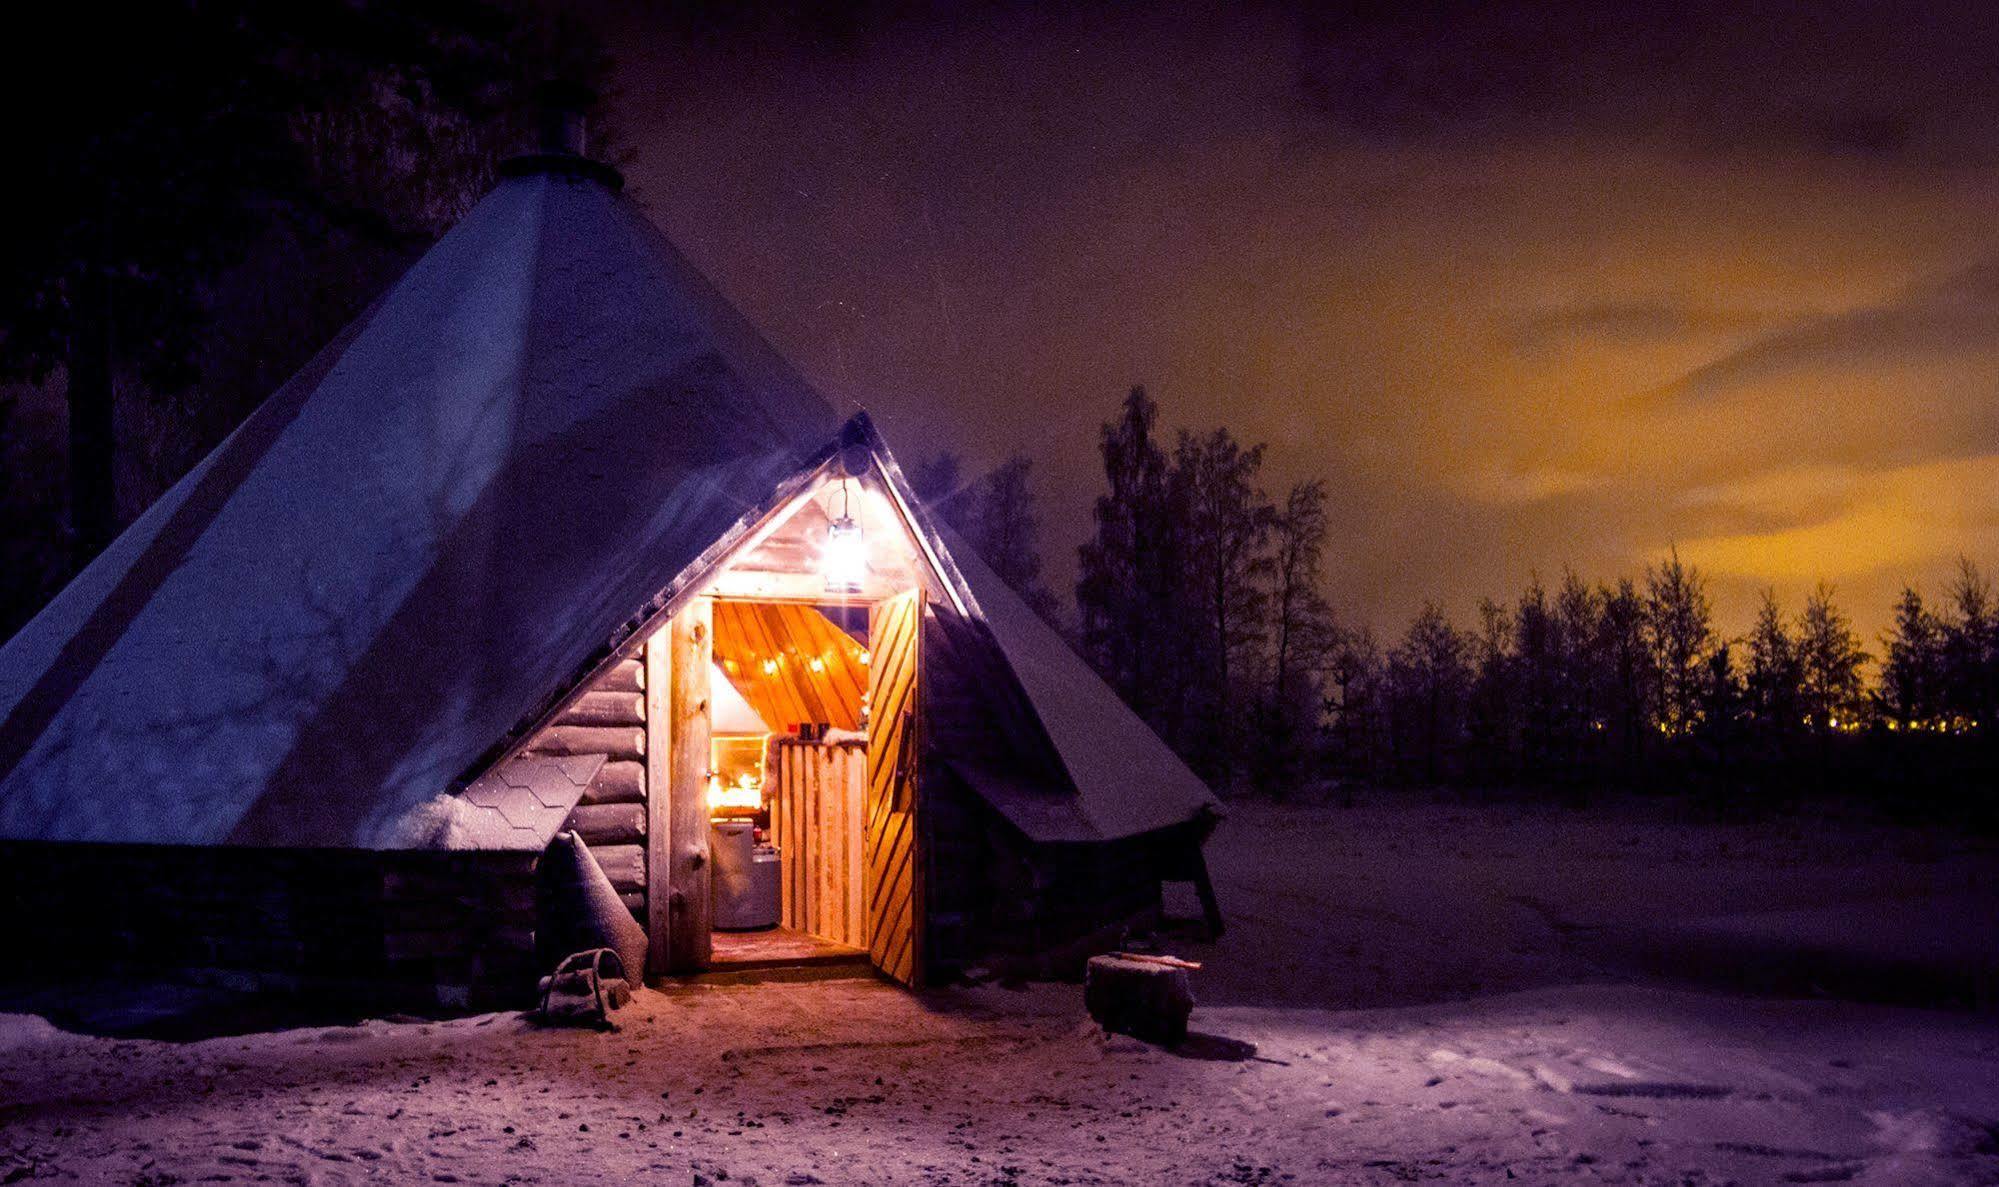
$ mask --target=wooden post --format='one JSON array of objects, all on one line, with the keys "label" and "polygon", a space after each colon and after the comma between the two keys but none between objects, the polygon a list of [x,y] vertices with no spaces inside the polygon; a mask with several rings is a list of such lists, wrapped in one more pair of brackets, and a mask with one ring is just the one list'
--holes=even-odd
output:
[{"label": "wooden post", "polygon": [[663,627],[645,643],[642,686],[644,690],[647,740],[643,784],[647,825],[645,846],[647,858],[646,919],[649,944],[647,977],[661,976],[669,972],[672,884],[666,873],[670,865],[671,841],[670,815],[671,793],[669,675],[671,668],[670,627]]},{"label": "wooden post", "polygon": [[705,969],[711,957],[710,828],[707,787],[711,767],[709,677],[712,661],[712,601],[699,597],[670,621],[669,632],[670,665],[668,702],[670,714],[668,808],[669,855],[666,871],[671,907],[667,968],[677,974]]}]

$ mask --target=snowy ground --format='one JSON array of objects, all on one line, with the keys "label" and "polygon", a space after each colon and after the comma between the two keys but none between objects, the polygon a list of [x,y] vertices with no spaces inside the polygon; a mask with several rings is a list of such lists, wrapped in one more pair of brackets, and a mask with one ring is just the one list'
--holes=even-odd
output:
[{"label": "snowy ground", "polygon": [[1211,852],[1233,931],[1219,946],[1182,945],[1205,961],[1190,1050],[1178,1055],[1092,1032],[1074,986],[988,987],[914,996],[864,980],[689,986],[641,994],[615,1034],[538,1030],[513,1015],[278,1031],[180,1044],[79,1036],[21,1017],[0,1028],[0,1182],[39,1178],[95,1183],[246,1182],[1086,1183],[1655,1182],[1999,1183],[1999,1019],[1990,1014],[1768,997],[1658,983],[1576,952],[1576,938],[1606,926],[1866,904],[1950,901],[1997,886],[1995,856],[1974,847],[1831,825],[1798,832],[1672,825],[1633,811],[1591,829],[1543,812],[1387,806],[1353,810],[1239,810]]}]

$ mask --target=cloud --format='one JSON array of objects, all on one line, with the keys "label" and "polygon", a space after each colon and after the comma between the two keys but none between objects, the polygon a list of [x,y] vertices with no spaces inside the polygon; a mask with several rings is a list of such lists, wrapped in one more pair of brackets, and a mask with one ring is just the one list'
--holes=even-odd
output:
[{"label": "cloud", "polygon": [[1504,332],[1518,350],[1537,351],[1584,340],[1624,345],[1639,345],[1667,341],[1680,341],[1692,336],[1737,334],[1767,327],[1779,315],[1766,311],[1712,307],[1690,299],[1653,296],[1601,299],[1519,313],[1503,320]]},{"label": "cloud", "polygon": [[1902,371],[1938,362],[1959,367],[1980,365],[1979,381],[1999,377],[1999,259],[1988,259],[1940,280],[1915,286],[1882,303],[1776,332],[1749,347],[1703,367],[1646,398],[1650,403],[1711,401],[1737,394],[1758,384],[1830,370]]},{"label": "cloud", "polygon": [[[1063,583],[1100,485],[1095,432],[1131,382],[1151,386],[1170,429],[1224,426],[1271,445],[1268,486],[1325,475],[1335,488],[1337,537],[1328,593],[1357,616],[1393,630],[1428,597],[1459,610],[1570,563],[1592,578],[1635,572],[1674,540],[1713,545],[1718,581],[1753,590],[1759,554],[1780,574],[1888,555],[1857,530],[1812,528],[1924,502],[1870,476],[1928,471],[1981,481],[1975,461],[1999,451],[1999,274],[1990,214],[1999,161],[1999,8],[1943,14],[1843,1],[1785,0],[1753,21],[1712,0],[1615,10],[1574,0],[1503,0],[1500,5],[1402,6],[999,6],[862,25],[837,45],[719,38],[693,50],[644,26],[628,34],[620,82],[638,154],[628,172],[658,222],[817,383],[868,406],[906,453],[949,447],[986,466],[1018,448],[1036,456],[1052,580]],[[1886,615],[1893,588],[1851,585],[1862,629]],[[1968,542],[1961,516],[1938,530],[1941,549]]]},{"label": "cloud", "polygon": [[1735,504],[1780,522],[1767,530],[1693,538],[1679,544],[1681,556],[1721,577],[1803,584],[1823,578],[1844,584],[1884,574],[1892,580],[1940,567],[1960,555],[1976,556],[1986,552],[1999,529],[1999,452],[1868,472],[1791,471],[1761,476],[1733,487],[1703,492],[1704,499]]},{"label": "cloud", "polygon": [[1711,154],[1785,152],[1885,166],[1957,164],[1990,157],[1989,127],[1999,109],[1999,90],[1989,69],[1999,31],[1990,7],[1926,0],[1890,5],[1858,0],[1776,0],[1758,6],[1754,20],[1726,0],[1666,0],[1640,5],[1607,5],[1579,0],[1501,0],[1484,4],[1316,6],[1301,23],[1298,86],[1300,108],[1347,132],[1386,142],[1435,137],[1532,137],[1597,131],[1628,137],[1667,136]]},{"label": "cloud", "polygon": [[1608,479],[1602,475],[1550,467],[1528,470],[1488,470],[1478,475],[1470,485],[1471,494],[1487,502],[1501,504],[1529,504],[1585,494],[1602,488]]}]

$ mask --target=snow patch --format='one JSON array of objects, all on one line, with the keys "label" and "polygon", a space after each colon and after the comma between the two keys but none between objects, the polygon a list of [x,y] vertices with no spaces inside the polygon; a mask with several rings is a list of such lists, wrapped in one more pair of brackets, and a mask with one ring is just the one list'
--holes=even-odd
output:
[{"label": "snow patch", "polygon": [[481,810],[457,795],[441,794],[414,806],[382,823],[366,841],[369,848],[379,849],[467,850],[477,848],[474,817]]},{"label": "snow patch", "polygon": [[0,1014],[0,1053],[10,1053],[53,1042],[64,1037],[64,1033],[45,1019],[37,1015],[25,1014]]}]

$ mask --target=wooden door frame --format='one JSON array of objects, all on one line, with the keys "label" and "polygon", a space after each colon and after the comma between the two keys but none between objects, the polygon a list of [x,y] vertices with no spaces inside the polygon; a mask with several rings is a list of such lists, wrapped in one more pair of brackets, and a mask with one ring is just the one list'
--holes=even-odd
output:
[{"label": "wooden door frame", "polygon": [[710,827],[706,798],[710,753],[710,679],[713,639],[712,601],[696,596],[646,641],[647,799],[647,918],[649,975],[687,974],[706,970],[712,958],[712,903],[710,881]]}]

